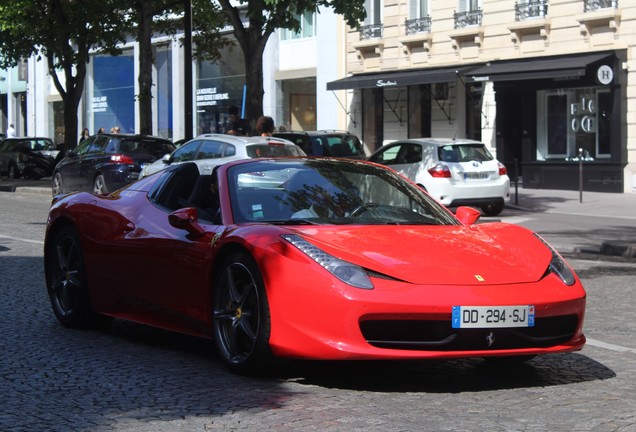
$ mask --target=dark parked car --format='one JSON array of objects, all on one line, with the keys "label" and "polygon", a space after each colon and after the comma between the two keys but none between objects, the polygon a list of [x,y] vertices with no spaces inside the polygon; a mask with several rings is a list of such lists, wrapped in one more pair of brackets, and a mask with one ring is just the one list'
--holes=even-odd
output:
[{"label": "dark parked car", "polygon": [[21,177],[39,179],[39,178],[51,176],[56,164],[59,151],[52,139],[39,137],[21,137],[19,138],[5,138],[0,144],[0,175],[5,175],[11,179],[15,179]]},{"label": "dark parked car", "polygon": [[52,188],[53,196],[74,191],[89,191],[100,194],[114,191],[138,179],[142,164],[150,163],[175,150],[175,146],[168,140],[156,137],[139,135],[109,134],[100,134],[89,137],[67,154],[55,168],[52,180]]},{"label": "dark parked car", "polygon": [[366,159],[364,148],[357,136],[346,131],[334,131],[322,130],[320,131],[300,131],[278,132],[274,133],[275,137],[283,138],[292,142],[301,147],[306,154],[311,156],[340,157],[355,159]]}]

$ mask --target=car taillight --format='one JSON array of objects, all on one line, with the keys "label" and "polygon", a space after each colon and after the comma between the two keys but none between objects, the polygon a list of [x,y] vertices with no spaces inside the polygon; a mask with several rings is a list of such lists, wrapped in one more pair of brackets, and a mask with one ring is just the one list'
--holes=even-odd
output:
[{"label": "car taillight", "polygon": [[428,170],[429,173],[432,177],[437,178],[451,178],[451,174],[450,170],[447,166],[442,164],[438,164]]},{"label": "car taillight", "polygon": [[507,170],[505,166],[505,165],[498,161],[499,173],[500,176],[507,175]]},{"label": "car taillight", "polygon": [[110,157],[111,162],[112,162],[116,164],[127,164],[131,165],[134,164],[134,160],[129,156],[121,154],[115,154]]}]

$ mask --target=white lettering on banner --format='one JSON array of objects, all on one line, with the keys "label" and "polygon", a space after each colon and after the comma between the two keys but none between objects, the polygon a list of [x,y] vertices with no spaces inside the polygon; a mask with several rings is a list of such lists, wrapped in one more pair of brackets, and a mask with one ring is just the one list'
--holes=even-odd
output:
[{"label": "white lettering on banner", "polygon": [[217,105],[219,100],[229,100],[229,93],[217,93],[217,88],[215,87],[213,88],[202,88],[197,90],[196,103],[197,107],[204,106],[212,106]]},{"label": "white lettering on banner", "polygon": [[98,97],[93,97],[93,102],[92,106],[93,112],[106,112],[108,109],[108,105],[107,96],[100,96]]},{"label": "white lettering on banner", "polygon": [[582,96],[580,102],[570,104],[571,126],[571,131],[575,133],[579,132],[581,130],[586,133],[596,133],[596,126],[595,119],[596,121],[594,98],[593,96]]},{"label": "white lettering on banner", "polygon": [[395,81],[391,81],[377,80],[376,85],[377,87],[392,86],[397,86],[397,82]]}]

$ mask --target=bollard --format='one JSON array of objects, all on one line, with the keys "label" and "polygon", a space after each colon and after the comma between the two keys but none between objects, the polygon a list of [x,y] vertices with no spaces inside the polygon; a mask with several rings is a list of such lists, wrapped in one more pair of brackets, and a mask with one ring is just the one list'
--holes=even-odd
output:
[{"label": "bollard", "polygon": [[579,191],[580,203],[584,202],[583,201],[583,148],[579,148]]}]

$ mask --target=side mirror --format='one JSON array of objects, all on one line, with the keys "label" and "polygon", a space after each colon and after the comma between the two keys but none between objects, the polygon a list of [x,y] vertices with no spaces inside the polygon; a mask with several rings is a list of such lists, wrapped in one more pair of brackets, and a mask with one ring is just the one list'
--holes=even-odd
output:
[{"label": "side mirror", "polygon": [[461,206],[457,208],[455,215],[460,222],[465,225],[471,225],[477,222],[477,221],[481,215],[480,211],[474,208],[465,206]]},{"label": "side mirror", "polygon": [[183,229],[196,238],[200,237],[205,234],[205,230],[198,222],[198,218],[197,209],[190,207],[177,210],[168,215],[168,220],[170,225],[178,229]]},{"label": "side mirror", "polygon": [[172,160],[171,159],[171,155],[169,154],[165,154],[162,158],[162,160],[164,164],[170,164]]}]

